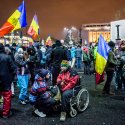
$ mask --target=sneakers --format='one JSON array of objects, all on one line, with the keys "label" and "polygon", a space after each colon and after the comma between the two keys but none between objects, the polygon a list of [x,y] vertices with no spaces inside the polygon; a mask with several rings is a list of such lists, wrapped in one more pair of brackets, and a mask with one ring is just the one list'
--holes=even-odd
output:
[{"label": "sneakers", "polygon": [[20,104],[25,105],[29,103],[29,100],[20,100]]},{"label": "sneakers", "polygon": [[20,104],[25,105],[27,104],[25,101],[21,100],[20,99]]},{"label": "sneakers", "polygon": [[35,114],[42,118],[47,116],[46,115],[46,113],[45,115],[42,111],[41,113],[37,108],[34,112]]},{"label": "sneakers", "polygon": [[60,121],[64,122],[66,118],[66,112],[61,112]]},{"label": "sneakers", "polygon": [[27,99],[26,98],[25,103],[29,103],[29,100]]}]

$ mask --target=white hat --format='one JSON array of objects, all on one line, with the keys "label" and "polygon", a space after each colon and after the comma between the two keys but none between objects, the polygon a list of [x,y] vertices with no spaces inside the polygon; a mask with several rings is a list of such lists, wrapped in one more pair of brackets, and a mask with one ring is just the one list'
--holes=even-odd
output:
[{"label": "white hat", "polygon": [[21,48],[19,48],[17,52],[20,54],[23,54],[23,49]]}]

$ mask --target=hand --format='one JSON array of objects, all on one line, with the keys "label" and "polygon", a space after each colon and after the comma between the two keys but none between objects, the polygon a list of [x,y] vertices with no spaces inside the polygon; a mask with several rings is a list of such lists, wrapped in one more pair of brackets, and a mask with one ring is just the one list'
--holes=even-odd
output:
[{"label": "hand", "polygon": [[31,60],[28,58],[25,60],[28,62]]},{"label": "hand", "polygon": [[61,83],[61,86],[65,85],[64,84],[63,80]]},{"label": "hand", "polygon": [[49,86],[50,91],[53,87],[54,86]]}]

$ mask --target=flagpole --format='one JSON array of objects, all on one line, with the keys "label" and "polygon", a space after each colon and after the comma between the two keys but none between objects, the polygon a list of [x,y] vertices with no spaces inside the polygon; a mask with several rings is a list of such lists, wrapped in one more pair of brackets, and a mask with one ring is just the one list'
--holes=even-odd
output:
[{"label": "flagpole", "polygon": [[94,66],[94,70],[95,80],[95,94],[97,89],[96,80],[96,75],[95,64],[95,60],[93,66]]},{"label": "flagpole", "polygon": [[28,46],[29,44],[27,32],[27,25],[25,28],[27,40]]}]

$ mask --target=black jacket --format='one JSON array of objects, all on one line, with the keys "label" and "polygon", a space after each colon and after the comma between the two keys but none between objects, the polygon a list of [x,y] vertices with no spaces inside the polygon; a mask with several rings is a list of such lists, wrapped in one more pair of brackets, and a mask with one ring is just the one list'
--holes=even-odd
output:
[{"label": "black jacket", "polygon": [[68,60],[67,49],[61,46],[58,46],[54,48],[51,54],[51,58],[50,56],[52,64],[54,67],[60,67],[60,65],[63,59],[64,60]]},{"label": "black jacket", "polygon": [[3,52],[0,51],[0,91],[10,90],[11,89],[11,85],[13,77],[13,74],[16,73],[16,68],[13,61],[12,60],[9,55],[7,55]]}]

